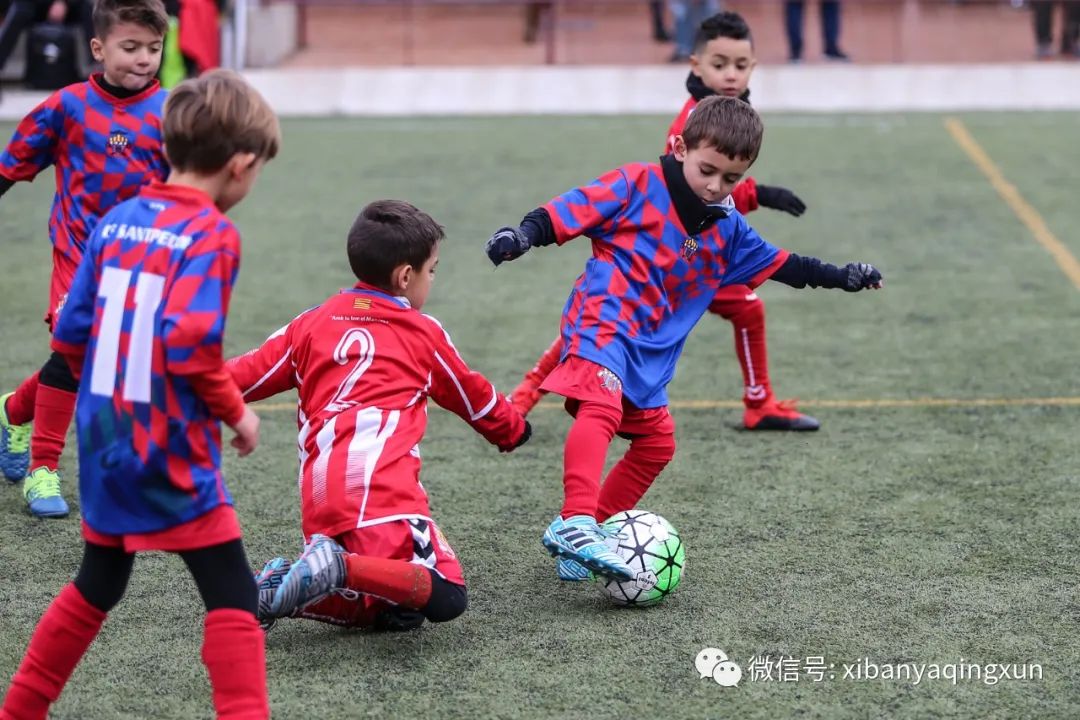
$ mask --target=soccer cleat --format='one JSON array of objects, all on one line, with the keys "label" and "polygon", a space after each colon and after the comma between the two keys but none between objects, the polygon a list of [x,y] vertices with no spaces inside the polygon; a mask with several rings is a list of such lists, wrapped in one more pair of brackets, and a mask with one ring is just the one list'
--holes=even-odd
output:
[{"label": "soccer cleat", "polygon": [[557,557],[556,567],[558,578],[561,580],[571,582],[578,582],[595,579],[593,573],[587,568],[575,560],[563,557]]},{"label": "soccer cleat", "polygon": [[530,379],[526,378],[512,391],[509,397],[509,401],[514,408],[524,417],[531,411],[546,393],[539,391]]},{"label": "soccer cleat", "polygon": [[797,401],[793,400],[785,401],[780,401],[770,398],[765,404],[756,408],[746,408],[744,412],[744,427],[748,430],[815,431],[819,429],[820,425],[819,421],[811,416],[800,413],[796,408]]},{"label": "soccer cleat", "polygon": [[332,539],[324,535],[315,534],[283,578],[273,597],[270,607],[270,614],[275,617],[283,617],[304,606],[322,599],[334,591],[343,589],[346,578],[345,549]]},{"label": "soccer cleat", "polygon": [[264,631],[269,631],[276,621],[277,617],[271,614],[271,609],[273,598],[277,589],[281,584],[283,579],[293,565],[287,558],[277,557],[272,559],[266,563],[261,571],[254,576],[258,592],[257,610],[256,615],[261,627]]},{"label": "soccer cleat", "polygon": [[60,474],[43,466],[34,469],[25,479],[23,487],[23,494],[31,513],[35,516],[41,518],[59,518],[66,517],[69,513],[69,508],[60,491]]},{"label": "soccer cleat", "polygon": [[552,555],[574,560],[594,573],[618,580],[628,580],[634,578],[634,573],[626,563],[605,541],[608,537],[601,529],[594,518],[586,515],[579,515],[564,519],[557,515],[545,532],[541,542]]},{"label": "soccer cleat", "polygon": [[14,393],[8,393],[0,397],[0,470],[9,482],[15,483],[26,477],[29,468],[30,456],[29,449],[32,425],[28,423],[21,425],[13,425],[8,420],[6,409],[6,401]]}]

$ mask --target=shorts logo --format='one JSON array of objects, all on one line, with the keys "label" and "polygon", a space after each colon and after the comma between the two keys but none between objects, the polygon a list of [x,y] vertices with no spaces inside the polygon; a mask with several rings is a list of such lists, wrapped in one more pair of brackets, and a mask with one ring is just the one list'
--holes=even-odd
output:
[{"label": "shorts logo", "polygon": [[621,391],[621,381],[614,373],[604,367],[596,373],[598,377],[602,388],[611,394],[615,394]]},{"label": "shorts logo", "polygon": [[112,155],[121,155],[125,154],[129,146],[129,138],[123,131],[114,131],[108,136],[107,147],[107,152]]},{"label": "shorts logo", "polygon": [[455,553],[440,528],[432,522],[431,525],[435,532],[436,541],[440,549],[449,558],[455,558]]},{"label": "shorts logo", "polygon": [[682,256],[688,261],[690,261],[699,249],[699,245],[695,238],[689,236],[684,239],[682,250]]}]

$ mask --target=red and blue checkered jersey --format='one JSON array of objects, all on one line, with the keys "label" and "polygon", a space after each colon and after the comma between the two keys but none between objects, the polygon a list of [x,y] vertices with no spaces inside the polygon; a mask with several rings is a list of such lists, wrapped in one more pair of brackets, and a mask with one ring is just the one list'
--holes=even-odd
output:
[{"label": "red and blue checkered jersey", "polygon": [[404,519],[431,519],[427,494],[420,482],[421,458],[420,445],[426,431],[429,399],[458,415],[491,443],[508,450],[520,439],[526,425],[522,417],[483,375],[468,368],[440,323],[410,307],[407,301],[362,283],[334,295],[319,306],[305,312],[274,334],[259,348],[228,362],[228,368],[249,402],[295,388],[299,396],[298,411],[299,479],[303,533],[337,535],[349,530]]},{"label": "red and blue checkered jersey", "polygon": [[568,191],[545,205],[559,245],[582,234],[592,240],[592,255],[567,300],[562,318],[563,356],[576,355],[605,366],[622,380],[625,399],[642,409],[667,405],[666,390],[688,334],[707,309],[718,287],[737,284],[759,285],[786,260],[788,253],[764,241],[735,210],[695,231],[683,227],[660,164],[634,163],[613,170],[588,185]]},{"label": "red and blue checkered jersey", "polygon": [[123,99],[114,97],[101,87],[95,74],[90,80],[61,89],[46,99],[21,121],[0,159],[0,175],[14,182],[34,179],[36,175],[51,165],[55,165],[56,190],[49,221],[50,238],[56,250],[77,262],[82,256],[84,244],[101,216],[117,204],[136,195],[142,186],[155,179],[165,180],[169,171],[163,150],[161,116],[166,93],[155,81],[139,94]]},{"label": "red and blue checkered jersey", "polygon": [[54,334],[53,348],[68,356],[84,354],[76,408],[82,516],[95,531],[114,535],[154,532],[190,521],[221,505],[233,503],[221,476],[221,425],[195,387],[198,380],[216,373],[231,383],[224,368],[222,342],[230,296],[239,268],[240,238],[233,224],[218,210],[208,196],[195,188],[155,183],[105,215],[92,235]]}]

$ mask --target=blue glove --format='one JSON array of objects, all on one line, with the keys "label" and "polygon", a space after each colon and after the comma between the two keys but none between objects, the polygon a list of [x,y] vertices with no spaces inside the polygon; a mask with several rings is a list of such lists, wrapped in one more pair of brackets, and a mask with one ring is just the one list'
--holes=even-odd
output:
[{"label": "blue glove", "polygon": [[490,237],[485,246],[485,251],[492,262],[496,267],[503,262],[513,260],[522,256],[531,248],[529,239],[520,227],[503,227],[498,230]]}]

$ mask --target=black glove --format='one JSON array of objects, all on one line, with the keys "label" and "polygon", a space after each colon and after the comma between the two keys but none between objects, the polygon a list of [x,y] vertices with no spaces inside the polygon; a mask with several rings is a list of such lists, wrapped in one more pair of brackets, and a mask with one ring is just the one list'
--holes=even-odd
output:
[{"label": "black glove", "polygon": [[797,217],[802,215],[806,211],[806,206],[800,198],[791,191],[785,188],[777,186],[757,185],[756,189],[758,204],[763,207],[783,211]]},{"label": "black glove", "polygon": [[525,419],[525,427],[523,432],[519,439],[513,444],[509,446],[500,447],[500,452],[511,452],[528,442],[531,437],[532,431],[531,424]]},{"label": "black glove", "polygon": [[849,263],[844,268],[846,275],[843,289],[848,292],[857,292],[861,290],[872,288],[878,289],[882,286],[883,277],[880,271],[868,263]]},{"label": "black glove", "polygon": [[485,250],[490,260],[497,266],[504,261],[514,260],[527,252],[531,247],[528,236],[518,227],[503,227],[498,230],[490,237],[485,246]]}]

